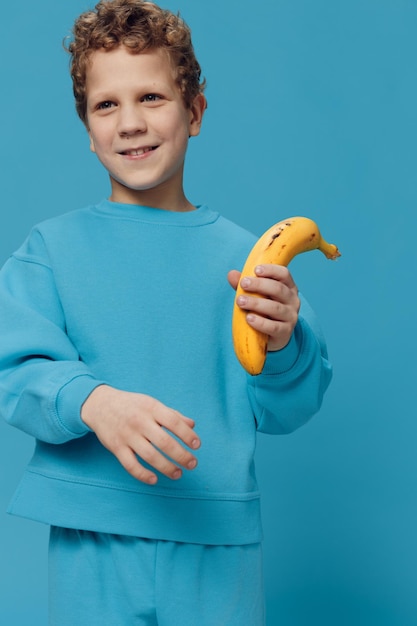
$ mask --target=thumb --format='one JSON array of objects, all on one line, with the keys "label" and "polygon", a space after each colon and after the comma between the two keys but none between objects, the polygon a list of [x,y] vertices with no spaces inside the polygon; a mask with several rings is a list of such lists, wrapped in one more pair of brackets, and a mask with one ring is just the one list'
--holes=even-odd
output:
[{"label": "thumb", "polygon": [[240,272],[236,270],[232,270],[228,272],[227,277],[229,284],[234,288],[232,289],[236,289],[241,275],[241,272]]}]

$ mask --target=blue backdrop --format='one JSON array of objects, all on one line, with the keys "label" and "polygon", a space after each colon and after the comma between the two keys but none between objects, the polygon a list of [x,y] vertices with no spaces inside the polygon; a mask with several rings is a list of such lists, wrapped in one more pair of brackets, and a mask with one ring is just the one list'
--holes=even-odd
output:
[{"label": "blue backdrop", "polygon": [[[303,429],[284,437],[259,436],[258,465],[263,500],[268,626],[415,626],[417,622],[417,428],[414,398],[417,385],[414,276],[416,271],[417,195],[417,2],[413,0],[270,0],[254,3],[248,0],[166,0],[162,5],[181,13],[192,27],[197,53],[208,81],[209,106],[201,136],[191,142],[185,185],[192,202],[205,202],[259,235],[278,219],[302,213],[316,219],[325,237],[338,244],[344,256],[336,263],[329,263],[318,252],[296,258],[291,268],[296,281],[318,313],[328,341],[335,376],[320,414]],[[0,262],[21,244],[34,222],[97,200],[108,193],[108,179],[89,150],[86,134],[73,109],[67,57],[60,44],[77,14],[92,5],[86,0],[22,0],[2,7],[0,49],[2,98],[1,127],[1,206]],[[4,511],[34,446],[31,439],[0,422],[0,623],[15,626],[44,626],[46,622],[46,527],[6,515]]]}]

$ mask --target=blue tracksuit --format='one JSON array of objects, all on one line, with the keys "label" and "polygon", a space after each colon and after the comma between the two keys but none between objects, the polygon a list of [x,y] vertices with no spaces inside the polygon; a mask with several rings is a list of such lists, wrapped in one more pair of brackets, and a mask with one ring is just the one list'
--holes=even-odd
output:
[{"label": "blue tracksuit", "polygon": [[[157,540],[216,546],[250,545],[260,542],[262,536],[258,490],[254,466],[256,430],[273,434],[287,433],[301,426],[318,410],[331,377],[325,346],[311,310],[304,300],[292,339],[285,349],[268,355],[263,373],[253,378],[244,372],[233,353],[231,335],[231,316],[234,293],[225,279],[228,269],[240,269],[256,238],[204,205],[186,214],[103,201],[97,205],[48,220],[35,227],[23,246],[7,261],[0,275],[0,412],[8,422],[37,438],[36,449],[10,506],[11,513],[61,527]],[[161,475],[156,486],[141,484],[131,477],[81,420],[80,408],[91,391],[102,382],[129,391],[148,394],[195,420],[202,443],[197,468],[175,483]]]}]

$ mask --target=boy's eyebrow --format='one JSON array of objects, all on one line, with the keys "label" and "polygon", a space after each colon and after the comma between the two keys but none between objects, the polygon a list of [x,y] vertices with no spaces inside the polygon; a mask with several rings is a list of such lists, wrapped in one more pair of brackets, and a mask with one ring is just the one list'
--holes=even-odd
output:
[{"label": "boy's eyebrow", "polygon": [[[133,80],[132,83],[132,91],[139,91],[145,93],[151,93],[161,91],[165,91],[172,90],[172,87],[165,83],[157,82],[136,84]],[[108,84],[110,85],[104,89],[100,89],[100,91],[95,91],[94,88],[87,88],[87,96],[96,99],[108,98],[112,94],[117,93],[117,87],[112,84]]]},{"label": "boy's eyebrow", "polygon": [[111,97],[111,93],[110,89],[107,90],[98,92],[90,91],[92,90],[87,90],[87,98],[89,99],[100,100],[107,99]]}]

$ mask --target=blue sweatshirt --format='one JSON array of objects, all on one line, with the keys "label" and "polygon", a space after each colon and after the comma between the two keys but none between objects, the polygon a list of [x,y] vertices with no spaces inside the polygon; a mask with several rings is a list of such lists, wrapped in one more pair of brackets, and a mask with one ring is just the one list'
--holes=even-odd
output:
[{"label": "blue sweatshirt", "polygon": [[[10,505],[11,513],[53,525],[157,539],[209,544],[245,544],[259,541],[262,537],[258,488],[254,468],[256,430],[273,434],[287,433],[301,426],[318,410],[332,374],[324,344],[311,309],[303,299],[299,320],[289,344],[281,351],[268,354],[263,374],[251,378],[238,363],[232,347],[231,318],[234,294],[225,277],[229,269],[240,269],[256,238],[204,205],[186,214],[103,201],[96,205],[45,221],[35,228],[20,249],[7,261],[0,274],[0,413],[9,423],[36,438],[36,449]],[[81,406],[93,389],[104,383],[123,390],[148,394],[195,420],[202,447],[197,451],[198,467],[175,482],[161,475],[156,486],[142,484],[129,475],[80,418]]]}]

